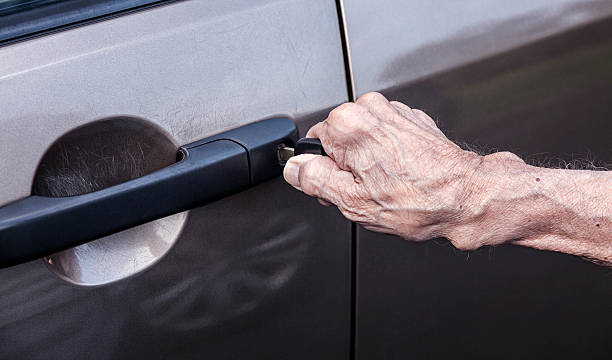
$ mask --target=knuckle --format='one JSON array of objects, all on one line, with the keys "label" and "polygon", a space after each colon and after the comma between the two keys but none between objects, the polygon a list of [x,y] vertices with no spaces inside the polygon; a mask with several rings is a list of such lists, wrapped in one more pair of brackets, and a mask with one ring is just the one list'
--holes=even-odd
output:
[{"label": "knuckle", "polygon": [[467,239],[462,237],[450,239],[449,240],[454,247],[461,251],[473,251],[477,249],[479,247]]},{"label": "knuckle", "polygon": [[419,109],[412,109],[412,111],[415,115],[423,120],[434,123],[433,122],[433,119],[430,117],[423,111]]},{"label": "knuckle", "polygon": [[414,108],[413,110],[412,108],[412,110],[416,115],[424,117],[430,117],[428,116],[427,116],[425,112],[419,109]]},{"label": "knuckle", "polygon": [[316,182],[311,177],[303,176],[300,173],[300,187],[304,193],[305,193],[310,196],[317,196],[318,194],[318,186]]},{"label": "knuckle", "polygon": [[315,189],[316,184],[315,184],[317,177],[317,170],[315,165],[312,161],[308,161],[301,166],[299,173],[299,181],[301,188],[306,192],[310,192],[307,190],[311,190]]},{"label": "knuckle", "polygon": [[352,221],[358,221],[363,220],[363,218],[360,213],[359,209],[354,206],[355,205],[348,204],[346,203],[345,198],[344,196],[337,201],[338,203],[337,207],[346,218]]},{"label": "knuckle", "polygon": [[428,115],[423,111],[419,109],[412,109],[413,113],[420,119],[430,125],[437,128],[437,125],[435,121]]},{"label": "knuckle", "polygon": [[405,104],[401,102],[397,101],[390,101],[390,104],[396,107],[398,107],[406,110],[410,110],[411,108]]},{"label": "knuckle", "polygon": [[340,130],[341,133],[352,133],[358,131],[363,126],[364,112],[364,108],[360,105],[352,103],[346,103],[331,111],[328,118],[328,126],[336,130]]},{"label": "knuckle", "polygon": [[360,222],[361,218],[356,214],[355,213],[350,211],[347,209],[342,207],[338,207],[339,211],[341,212],[344,217],[350,221],[355,222]]},{"label": "knuckle", "polygon": [[464,251],[470,251],[475,250],[479,247],[476,241],[474,241],[473,234],[460,230],[451,231],[451,232],[447,234],[446,233],[446,237],[453,246],[459,250]]},{"label": "knuckle", "polygon": [[345,103],[340,105],[331,111],[328,117],[331,120],[335,120],[342,119],[347,115],[352,113],[354,109],[355,105],[354,103]]},{"label": "knuckle", "polygon": [[339,199],[342,207],[352,212],[355,212],[363,207],[363,200],[355,190],[351,189],[343,189],[339,194]]},{"label": "knuckle", "polygon": [[322,189],[327,186],[328,179],[330,174],[327,166],[323,166],[317,159],[313,159],[302,165],[299,174],[299,178],[300,186],[305,193],[311,196],[320,196],[326,190]]},{"label": "knuckle", "polygon": [[356,101],[356,103],[361,104],[367,104],[384,101],[386,102],[387,101],[385,97],[381,94],[377,92],[368,92],[368,93],[361,95]]}]

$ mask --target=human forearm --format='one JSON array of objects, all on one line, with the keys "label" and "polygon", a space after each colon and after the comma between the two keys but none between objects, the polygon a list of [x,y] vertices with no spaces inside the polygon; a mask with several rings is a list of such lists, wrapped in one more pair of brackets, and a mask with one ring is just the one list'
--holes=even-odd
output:
[{"label": "human forearm", "polygon": [[463,216],[463,223],[450,230],[448,235],[466,243],[466,248],[474,248],[484,245],[493,245],[503,243],[509,243],[582,256],[607,265],[612,266],[612,172],[600,171],[587,171],[541,168],[527,165],[520,161],[509,160],[494,154],[485,157],[471,183],[477,190],[472,192],[466,208],[467,215]]},{"label": "human forearm", "polygon": [[612,266],[612,172],[602,172],[548,169],[529,166],[514,154],[503,152],[482,156],[462,149],[447,138],[426,113],[397,102],[389,102],[381,94],[369,93],[362,96],[354,103],[346,103],[333,110],[327,119],[311,128],[307,136],[320,139],[328,157],[305,154],[291,158],[284,169],[285,179],[296,188],[321,200],[323,204],[333,204],[350,220],[363,225],[366,229],[398,235],[413,242],[444,236],[460,249],[471,250],[482,246],[509,243],[579,255]]}]

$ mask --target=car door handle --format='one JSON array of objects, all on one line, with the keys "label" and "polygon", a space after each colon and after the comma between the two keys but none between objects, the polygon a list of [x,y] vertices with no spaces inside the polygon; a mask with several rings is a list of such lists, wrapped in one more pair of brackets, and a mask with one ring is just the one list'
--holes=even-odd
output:
[{"label": "car door handle", "polygon": [[277,154],[278,147],[294,145],[299,133],[293,121],[287,118],[274,118],[253,123],[180,147],[177,156],[178,162],[167,167],[135,179],[91,193],[67,197],[30,196],[0,208],[0,267],[6,267],[38,258],[135,226],[208,203],[280,175],[282,170]]}]

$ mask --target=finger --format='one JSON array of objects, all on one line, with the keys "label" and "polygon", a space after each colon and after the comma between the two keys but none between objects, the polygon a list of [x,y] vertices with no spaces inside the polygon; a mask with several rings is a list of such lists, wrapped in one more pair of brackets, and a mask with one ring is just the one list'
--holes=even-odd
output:
[{"label": "finger", "polygon": [[353,103],[345,103],[332,110],[329,115],[324,121],[317,124],[308,131],[307,137],[318,138],[327,154],[342,170],[351,171],[353,167],[349,160],[353,159],[349,155],[348,149],[356,147],[355,145],[362,141],[364,137],[370,133],[370,129],[379,121],[368,110],[366,107]]},{"label": "finger", "polygon": [[390,104],[407,120],[414,123],[419,126],[423,128],[423,124],[418,121],[417,120],[411,108],[404,104],[396,101],[391,101]]},{"label": "finger", "polygon": [[397,101],[390,101],[390,104],[396,108],[402,113],[406,113],[407,114],[411,113],[412,109],[407,105],[401,102]]},{"label": "finger", "polygon": [[315,137],[321,139],[328,137],[328,138],[341,141],[347,137],[359,132],[372,125],[375,119],[365,106],[348,102],[340,105],[332,110],[326,119],[312,127],[307,133],[307,137]]},{"label": "finger", "polygon": [[418,119],[432,128],[436,130],[440,130],[439,129],[435,121],[428,115],[423,111],[419,109],[412,109],[412,111]]},{"label": "finger", "polygon": [[339,168],[331,158],[323,156],[310,154],[302,154],[304,155],[295,156],[290,159],[285,166],[283,175],[286,181],[297,189],[302,191],[308,195],[313,196],[333,204],[338,205],[347,194],[351,194],[356,191],[357,185],[351,172],[345,171]]},{"label": "finger", "polygon": [[367,230],[380,233],[390,234],[394,234],[396,233],[394,230],[384,226],[378,225],[365,225],[364,223],[363,228],[365,228]]},{"label": "finger", "polygon": [[398,112],[382,94],[375,92],[371,92],[363,95],[358,98],[355,103],[366,107],[370,113],[380,121],[388,121],[397,117],[398,116]]},{"label": "finger", "polygon": [[328,157],[335,161],[337,160],[335,156],[334,151],[331,145],[331,141],[328,132],[329,127],[327,119],[323,121],[316,124],[310,128],[306,135],[307,138],[315,138],[320,140],[323,149]]},{"label": "finger", "polygon": [[329,206],[328,207],[332,205],[331,203],[321,199],[317,199],[320,204],[325,206]]},{"label": "finger", "polygon": [[415,116],[414,115],[411,108],[408,106],[400,102],[396,101],[391,101],[390,104],[404,117],[408,119],[410,119]]},{"label": "finger", "polygon": [[390,101],[391,105],[401,114],[405,117],[412,121],[416,124],[427,129],[438,129],[435,123],[427,114],[422,111],[418,109],[413,109],[406,105],[400,102],[396,101]]},{"label": "finger", "polygon": [[327,124],[325,120],[323,121],[318,123],[309,129],[305,137],[310,138],[316,138],[320,139],[321,134],[326,131],[325,130],[324,128],[328,125]]}]

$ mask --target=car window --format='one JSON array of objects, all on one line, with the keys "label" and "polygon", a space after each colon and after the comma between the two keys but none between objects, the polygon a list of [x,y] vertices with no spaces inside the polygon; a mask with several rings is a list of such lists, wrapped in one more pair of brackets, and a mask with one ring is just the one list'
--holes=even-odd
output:
[{"label": "car window", "polygon": [[10,14],[14,13],[39,6],[43,6],[47,4],[56,3],[62,0],[0,0],[0,15],[4,16]]},{"label": "car window", "polygon": [[159,1],[147,0],[103,0],[99,1],[83,0],[0,0],[0,44],[4,44],[25,39],[47,33],[51,31],[56,31],[83,24],[89,21],[98,20],[123,13],[137,10],[166,3],[174,0]]}]

